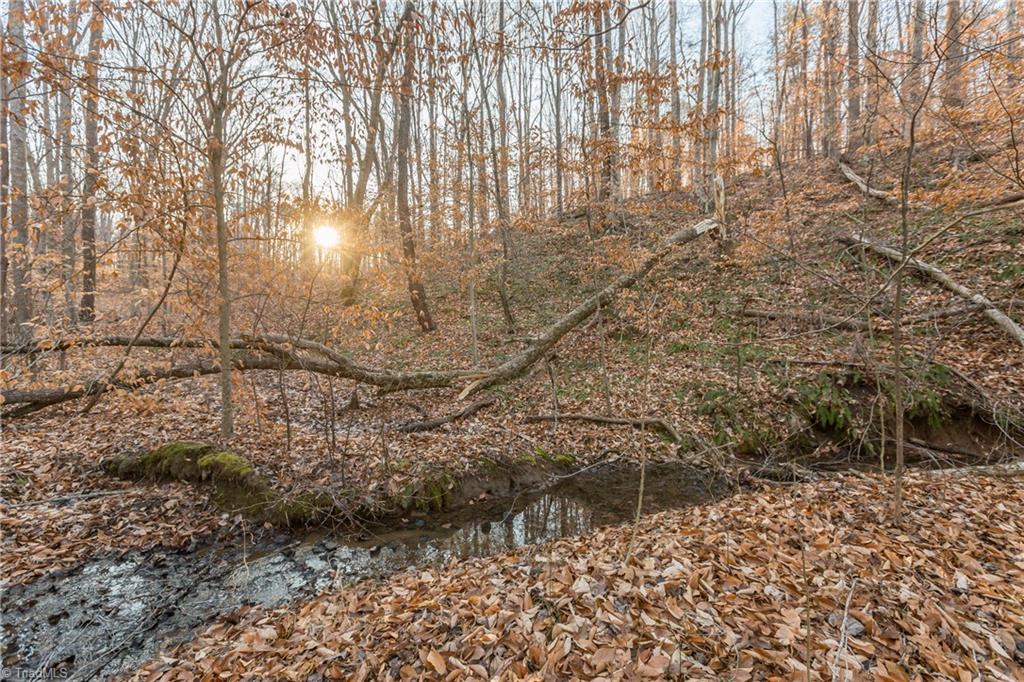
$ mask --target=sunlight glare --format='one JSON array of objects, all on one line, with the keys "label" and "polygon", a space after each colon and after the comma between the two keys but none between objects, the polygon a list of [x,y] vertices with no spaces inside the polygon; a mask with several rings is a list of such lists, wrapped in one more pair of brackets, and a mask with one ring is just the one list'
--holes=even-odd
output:
[{"label": "sunlight glare", "polygon": [[315,228],[313,236],[316,244],[320,247],[326,249],[330,249],[336,247],[340,241],[340,236],[338,230],[332,226],[324,225]]}]

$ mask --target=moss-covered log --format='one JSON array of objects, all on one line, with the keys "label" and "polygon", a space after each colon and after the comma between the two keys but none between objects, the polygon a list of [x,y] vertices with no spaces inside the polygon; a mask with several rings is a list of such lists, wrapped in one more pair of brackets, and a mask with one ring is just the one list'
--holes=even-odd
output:
[{"label": "moss-covered log", "polygon": [[266,479],[260,477],[250,462],[240,455],[205,443],[190,441],[172,441],[140,455],[127,455],[107,459],[102,464],[103,471],[122,478],[149,481],[178,481],[210,486],[212,502],[220,509],[281,525],[305,525],[321,521],[336,510],[333,498],[325,491],[288,496],[274,490]]}]

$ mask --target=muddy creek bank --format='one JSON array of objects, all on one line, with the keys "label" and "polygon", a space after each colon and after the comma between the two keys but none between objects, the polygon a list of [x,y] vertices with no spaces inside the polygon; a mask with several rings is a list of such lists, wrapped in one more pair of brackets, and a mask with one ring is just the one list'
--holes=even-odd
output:
[{"label": "muddy creek bank", "polygon": [[[188,639],[197,629],[219,617],[248,605],[278,607],[338,585],[384,576],[410,566],[436,565],[450,559],[479,557],[558,538],[581,534],[600,526],[629,522],[634,516],[640,476],[638,467],[606,465],[559,480],[540,490],[515,492],[498,500],[483,500],[454,512],[407,519],[405,523],[365,531],[359,537],[335,535],[322,530],[290,535],[278,535],[254,543],[211,545],[194,551],[154,550],[92,560],[71,571],[7,590],[3,600],[3,659],[5,675],[65,677],[71,679],[105,679],[135,667],[164,648]],[[643,510],[644,514],[706,502],[725,494],[727,487],[695,469],[675,464],[656,464],[647,467]]]}]

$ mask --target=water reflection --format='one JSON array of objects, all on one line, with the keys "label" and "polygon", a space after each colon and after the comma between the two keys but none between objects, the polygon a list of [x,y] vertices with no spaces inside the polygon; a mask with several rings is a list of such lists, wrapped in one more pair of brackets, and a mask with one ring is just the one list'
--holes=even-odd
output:
[{"label": "water reflection", "polygon": [[[472,522],[461,527],[424,529],[413,528],[374,535],[370,551],[372,555],[381,557],[382,563],[397,564],[437,563],[452,558],[465,559],[484,556],[558,538],[579,535],[594,527],[595,512],[583,501],[557,493],[546,493],[528,501],[525,505],[514,506],[498,517]],[[365,547],[367,542],[356,545]]]},{"label": "water reflection", "polygon": [[[70,673],[104,678],[134,667],[154,655],[160,648],[189,638],[192,632],[217,616],[247,605],[278,607],[337,585],[386,575],[413,565],[425,566],[453,559],[480,557],[558,538],[579,535],[599,526],[630,521],[634,515],[640,476],[636,468],[610,468],[567,480],[539,494],[523,495],[503,504],[482,502],[453,516],[417,519],[358,541],[321,532],[255,547],[218,546],[192,553],[161,549],[92,561],[63,576],[53,576],[6,591],[3,607],[3,664],[22,668],[63,662]],[[650,466],[645,485],[644,512],[650,512],[702,502],[723,492],[702,475],[679,465]],[[98,660],[113,642],[120,643],[114,654]]]}]

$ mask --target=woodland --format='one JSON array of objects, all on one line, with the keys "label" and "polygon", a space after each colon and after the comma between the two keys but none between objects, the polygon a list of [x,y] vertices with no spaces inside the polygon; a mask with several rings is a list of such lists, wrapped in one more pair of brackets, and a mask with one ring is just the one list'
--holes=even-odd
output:
[{"label": "woodland", "polygon": [[1022,680],[1024,676],[1024,1],[999,0],[4,0],[0,104],[0,650],[3,679],[280,680]]}]

